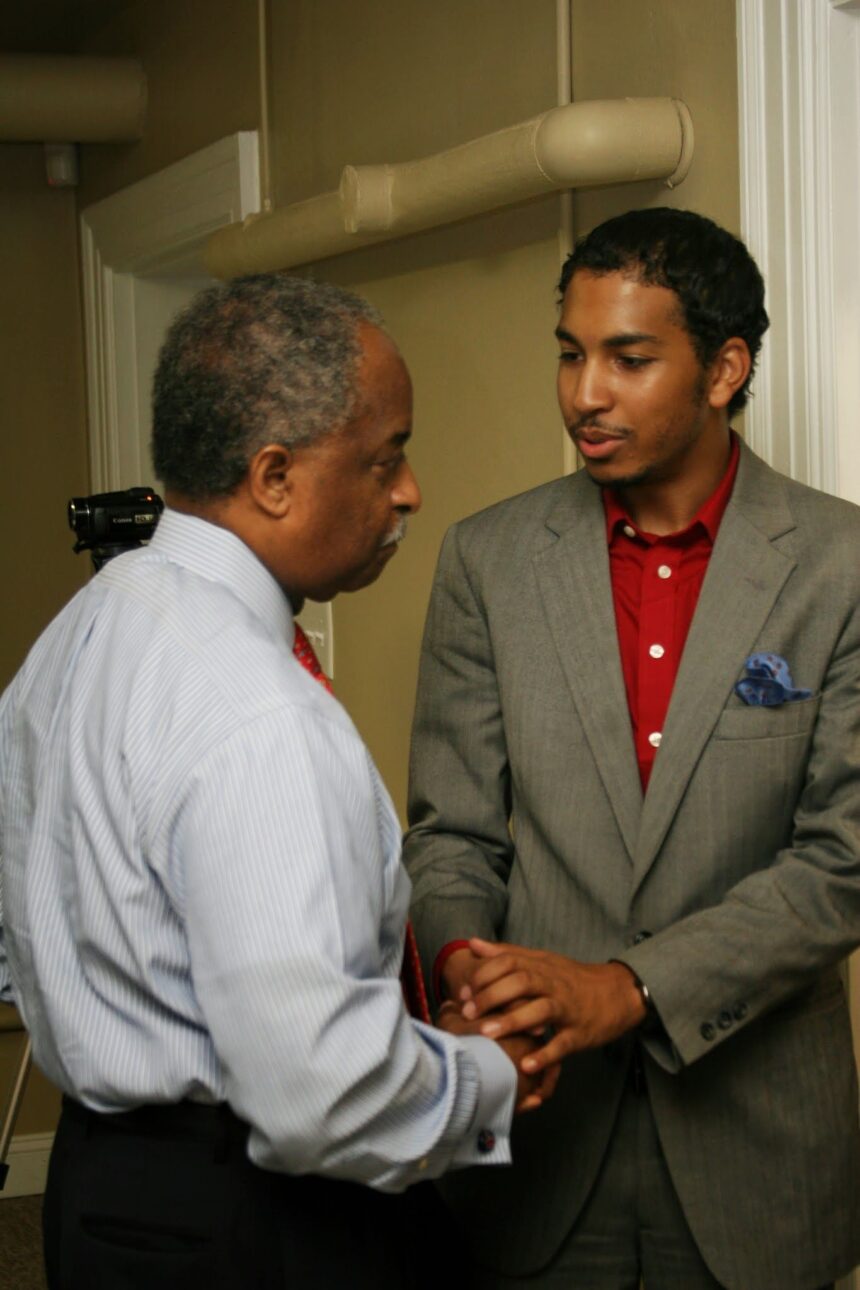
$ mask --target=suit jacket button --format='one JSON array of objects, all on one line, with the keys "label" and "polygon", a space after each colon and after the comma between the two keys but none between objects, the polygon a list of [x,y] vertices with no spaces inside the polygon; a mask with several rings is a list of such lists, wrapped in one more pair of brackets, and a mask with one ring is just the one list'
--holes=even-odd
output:
[{"label": "suit jacket button", "polygon": [[720,1029],[725,1030],[729,1029],[733,1023],[733,1015],[727,1010],[722,1010],[719,1014],[717,1021],[717,1023]]},{"label": "suit jacket button", "polygon": [[643,929],[636,932],[632,939],[632,943],[634,946],[640,944],[649,938],[652,934],[648,931]]},{"label": "suit jacket button", "polygon": [[478,1134],[477,1139],[477,1148],[480,1153],[485,1154],[492,1152],[496,1144],[495,1134],[490,1130],[486,1129],[481,1129]]},{"label": "suit jacket button", "polygon": [[710,1022],[704,1022],[700,1027],[700,1034],[708,1043],[714,1039],[716,1032],[714,1025]]},{"label": "suit jacket button", "polygon": [[734,1020],[739,1022],[745,1019],[748,1012],[748,1008],[746,1004],[742,1002],[735,1004],[733,1011]]}]

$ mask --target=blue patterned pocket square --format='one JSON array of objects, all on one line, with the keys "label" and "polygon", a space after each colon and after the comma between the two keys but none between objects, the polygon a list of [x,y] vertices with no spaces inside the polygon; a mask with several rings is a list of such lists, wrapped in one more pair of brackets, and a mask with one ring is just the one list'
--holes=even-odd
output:
[{"label": "blue patterned pocket square", "polygon": [[787,702],[811,698],[811,690],[803,688],[794,688],[788,665],[785,659],[775,654],[764,652],[750,655],[745,662],[746,676],[735,684],[735,691],[745,704],[757,706],[777,706]]}]

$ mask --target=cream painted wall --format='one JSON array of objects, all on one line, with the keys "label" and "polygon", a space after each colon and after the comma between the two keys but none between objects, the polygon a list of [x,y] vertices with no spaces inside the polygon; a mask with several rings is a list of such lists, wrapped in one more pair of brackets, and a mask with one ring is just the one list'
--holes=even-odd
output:
[{"label": "cream painted wall", "polygon": [[574,202],[577,227],[581,231],[634,206],[672,205],[698,210],[738,233],[739,229],[739,175],[735,0],[652,0],[646,5],[639,0],[572,0],[574,98],[578,100],[631,95],[669,95],[684,99],[692,112],[695,134],[695,156],[687,179],[673,192],[656,182],[621,186],[577,195]]},{"label": "cream painted wall", "polygon": [[[407,749],[421,631],[438,544],[450,521],[562,472],[562,430],[554,398],[554,286],[558,273],[559,200],[552,197],[519,209],[317,265],[317,276],[354,287],[380,306],[411,367],[415,385],[415,442],[411,454],[426,500],[402,550],[377,587],[334,603],[337,689],[372,748],[401,812],[405,801]],[[399,161],[441,149],[545,110],[556,103],[556,21],[554,0],[440,0],[432,6],[416,0],[369,0],[359,7],[342,0],[272,0],[273,152],[276,203],[296,200],[335,187],[343,163]],[[619,209],[665,202],[695,206],[735,228],[738,222],[734,0],[665,0],[661,3],[573,3],[574,91],[576,98],[673,94],[688,100],[696,122],[697,152],[691,179],[673,193],[659,184],[629,185],[576,197],[577,223],[581,229]]]},{"label": "cream painted wall", "polygon": [[[416,401],[414,461],[426,500],[403,549],[376,588],[335,602],[336,681],[339,693],[367,739],[401,810],[404,804],[408,739],[420,635],[436,553],[445,527],[455,518],[560,473],[563,464],[561,427],[554,399],[554,285],[558,272],[559,199],[547,198],[524,207],[313,266],[316,275],[362,291],[381,308],[413,371]],[[269,49],[272,185],[276,206],[334,187],[344,164],[404,160],[442,149],[541,112],[556,103],[556,0],[382,0],[270,0]],[[658,184],[628,185],[576,197],[579,228],[631,205],[669,201],[697,207],[734,227],[738,226],[734,0],[573,1],[573,61],[575,98],[674,93],[689,101],[695,120],[697,150],[691,177],[673,194]],[[82,206],[238,128],[254,127],[259,119],[255,0],[136,0],[87,41],[87,52],[131,53],[143,58],[151,86],[147,135],[140,144],[82,150]]]},{"label": "cream painted wall", "polygon": [[4,432],[0,440],[0,476],[5,480],[3,509],[0,513],[0,565],[5,607],[0,645],[0,688],[5,687],[40,631],[90,573],[86,563],[72,554],[73,536],[67,526],[66,503],[71,495],[88,491],[88,481],[75,205],[73,192],[49,190],[45,179],[43,150],[38,145],[0,145],[0,264],[6,324],[0,354],[0,386],[3,392]]},{"label": "cream painted wall", "polygon": [[[369,744],[399,808],[404,806],[409,735],[421,631],[435,559],[444,529],[454,519],[561,472],[561,436],[553,392],[554,285],[558,272],[558,198],[548,198],[526,207],[319,264],[315,274],[358,290],[380,307],[411,368],[415,389],[415,437],[410,456],[424,492],[424,504],[400,553],[376,586],[357,595],[340,597],[334,604],[336,688]],[[432,153],[542,112],[556,104],[555,0],[435,0],[366,0],[360,7],[347,0],[272,0],[273,167],[277,205],[335,187],[344,163],[396,162]]]},{"label": "cream painted wall", "polygon": [[[376,588],[335,602],[337,689],[367,738],[401,807],[419,640],[436,551],[444,529],[453,519],[561,472],[561,429],[554,399],[554,284],[558,271],[558,199],[548,198],[518,209],[319,265],[316,274],[366,293],[382,309],[412,368],[416,394],[414,460],[426,501],[398,558]],[[437,150],[546,110],[556,102],[555,0],[369,0],[271,0],[271,108],[275,199],[281,204],[333,186],[344,162],[397,161]],[[87,489],[74,197],[43,188],[40,148],[0,147],[0,210],[7,308],[16,321],[0,358],[11,428],[1,448],[8,489],[3,556],[11,604],[0,659],[7,678],[38,631],[87,573],[69,552],[61,508],[71,492]],[[674,94],[686,98],[694,114],[698,147],[691,177],[674,194],[653,183],[578,195],[578,227],[632,205],[669,201],[696,207],[735,227],[738,223],[733,0],[574,0],[574,94],[579,98],[635,94]],[[139,144],[82,148],[79,208],[259,119],[255,0],[135,0],[85,42],[85,51],[141,56],[149,78],[150,106],[145,138]],[[14,534],[27,533],[26,565]],[[45,1127],[28,1112],[21,1128]]]},{"label": "cream painted wall", "polygon": [[[336,687],[370,745],[399,808],[405,805],[408,746],[421,634],[436,557],[444,531],[454,519],[562,473],[562,443],[554,392],[555,358],[552,330],[555,324],[554,287],[558,264],[555,234],[555,201],[524,216],[482,222],[484,249],[467,251],[462,235],[452,239],[453,258],[424,268],[413,262],[383,276],[370,276],[373,264],[340,265],[339,280],[373,299],[388,320],[411,369],[415,390],[415,431],[410,456],[423,491],[424,507],[411,523],[409,537],[379,583],[361,594],[341,597],[334,604]],[[523,235],[529,230],[537,240],[490,248],[507,222]]]},{"label": "cream painted wall", "polygon": [[555,105],[555,0],[367,0],[357,4],[343,0],[271,0],[272,104],[276,127],[273,154],[278,202],[293,201],[336,186],[343,164],[406,160],[434,152],[541,112]]},{"label": "cream painted wall", "polygon": [[[4,413],[4,432],[0,439],[0,476],[4,481],[4,503],[0,516],[0,576],[4,597],[3,631],[0,635],[0,690],[4,689],[39,633],[89,575],[88,562],[72,553],[73,537],[65,521],[68,497],[89,491],[85,420],[76,227],[74,193],[49,190],[45,179],[43,150],[38,145],[0,145],[0,279],[3,283],[4,313],[3,343],[0,347],[0,388]],[[18,1126],[20,1133],[39,1132],[51,1127],[56,1114],[57,1096],[38,1073],[32,1077]],[[18,1059],[19,1037],[0,1032],[0,1107],[3,1103]]]},{"label": "cream painted wall", "polygon": [[238,130],[258,128],[257,0],[137,0],[118,11],[113,18],[85,41],[78,52],[140,58],[148,79],[148,105],[144,137],[134,144],[92,145],[81,149],[81,182],[77,197],[80,209]]}]

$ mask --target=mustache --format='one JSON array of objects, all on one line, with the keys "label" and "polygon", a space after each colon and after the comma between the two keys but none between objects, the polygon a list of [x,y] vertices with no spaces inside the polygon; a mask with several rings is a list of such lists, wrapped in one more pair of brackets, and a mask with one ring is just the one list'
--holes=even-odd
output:
[{"label": "mustache", "polygon": [[587,414],[574,421],[568,428],[570,433],[574,436],[586,430],[594,430],[614,437],[625,438],[629,436],[630,430],[626,427],[606,423],[598,417]]},{"label": "mustache", "polygon": [[403,540],[406,535],[408,522],[408,517],[405,515],[399,515],[394,525],[381,544],[383,548],[391,545],[398,544]]}]

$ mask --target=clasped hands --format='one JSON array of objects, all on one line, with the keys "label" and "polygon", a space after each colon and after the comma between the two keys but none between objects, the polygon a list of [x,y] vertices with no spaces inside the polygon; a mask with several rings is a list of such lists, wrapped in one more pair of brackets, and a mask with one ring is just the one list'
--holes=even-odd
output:
[{"label": "clasped hands", "polygon": [[516,1066],[518,1075],[517,1112],[535,1109],[551,1096],[558,1080],[561,1060],[573,1052],[605,1045],[642,1023],[646,1009],[632,971],[621,963],[583,963],[559,954],[473,938],[467,948],[456,950],[446,962],[442,975],[448,997],[440,1010],[436,1024],[454,1033],[477,1033],[498,1041]]}]

